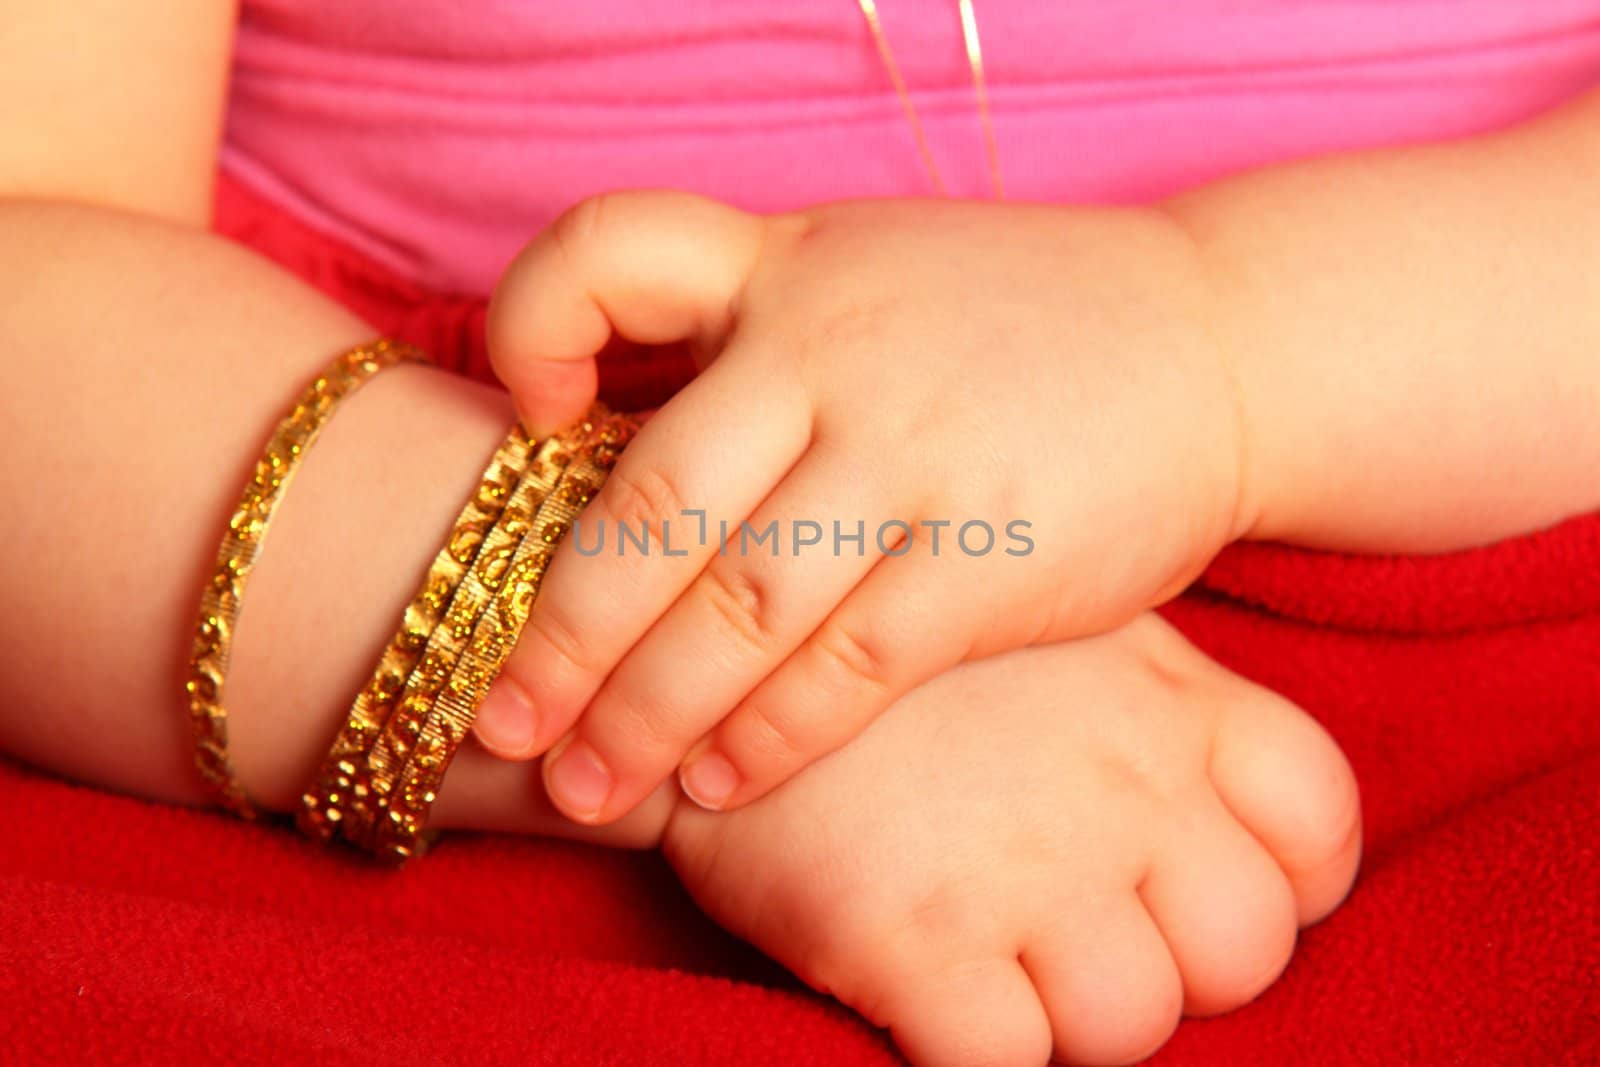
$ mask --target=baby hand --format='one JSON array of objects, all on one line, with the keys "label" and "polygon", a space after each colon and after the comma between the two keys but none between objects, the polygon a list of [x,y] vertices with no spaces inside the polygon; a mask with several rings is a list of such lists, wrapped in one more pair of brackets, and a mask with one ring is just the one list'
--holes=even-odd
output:
[{"label": "baby hand", "polygon": [[[531,429],[545,432],[579,413],[595,392],[595,355],[615,334],[649,345],[689,342],[707,369],[646,425],[557,557],[519,646],[479,717],[480,738],[498,754],[528,758],[558,741],[546,762],[546,785],[563,812],[591,824],[618,818],[680,764],[684,789],[707,808],[736,808],[846,741],[907,690],[964,659],[1110,629],[1181,589],[1241,527],[1241,425],[1228,373],[1205,323],[1203,287],[1183,236],[1159,214],[938,202],[849,203],[768,219],[683,194],[618,194],[585,203],[534,242],[505,275],[490,315],[490,354]],[[649,530],[649,554],[621,534]]]},{"label": "baby hand", "polygon": [[1349,890],[1360,856],[1360,817],[1353,776],[1336,746],[1303,711],[1209,661],[1155,616],[1146,616],[1107,636],[1018,651],[960,666],[908,694],[853,743],[737,813],[711,814],[682,802],[669,823],[663,847],[691,891],[711,916],[891,1033],[916,1065],[1039,1064],[1052,1054],[1071,1063],[1128,1063],[1156,1051],[1184,1014],[1213,1014],[1243,1005],[1274,981],[1290,957],[1298,929],[1332,912]]}]

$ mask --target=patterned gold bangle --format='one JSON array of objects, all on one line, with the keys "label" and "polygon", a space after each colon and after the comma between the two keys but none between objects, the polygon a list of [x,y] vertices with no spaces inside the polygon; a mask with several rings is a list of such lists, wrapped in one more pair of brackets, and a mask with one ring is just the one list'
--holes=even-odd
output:
[{"label": "patterned gold bangle", "polygon": [[275,509],[297,471],[299,463],[341,401],[382,370],[403,362],[425,360],[422,353],[407,345],[382,339],[343,352],[311,383],[275,429],[242,494],[224,533],[211,576],[203,590],[185,682],[196,767],[207,790],[221,806],[245,819],[255,818],[256,812],[240,785],[229,760],[223,689],[244,588],[253,569]]},{"label": "patterned gold bangle", "polygon": [[429,681],[434,694],[409,756],[398,774],[368,848],[386,858],[400,862],[423,851],[427,843],[422,831],[449,765],[467,735],[489,687],[515,645],[553,553],[579,513],[603,484],[611,465],[638,426],[636,420],[597,409],[581,427],[584,436],[532,520],[531,527],[490,584],[490,596],[446,677]]},{"label": "patterned gold bangle", "polygon": [[407,682],[423,658],[427,646],[453,600],[459,584],[474,562],[510,503],[530,460],[533,444],[520,427],[513,427],[491,458],[474,493],[465,504],[403,613],[400,627],[383,652],[371,679],[357,695],[316,779],[302,796],[296,824],[307,835],[326,842],[368,808],[372,786],[363,772],[370,751],[391,718]]},{"label": "patterned gold bangle", "polygon": [[374,825],[387,806],[395,778],[417,738],[433,697],[448,675],[463,644],[509,562],[515,547],[531,526],[533,516],[559,477],[560,467],[551,460],[565,446],[554,437],[540,445],[528,459],[503,510],[485,536],[475,559],[464,571],[437,626],[433,628],[407,676],[378,735],[355,764],[351,799],[340,827],[343,838],[359,847],[370,849]]},{"label": "patterned gold bangle", "polygon": [[[453,564],[455,577],[441,603],[443,588],[427,582],[355,703],[314,785],[302,799],[299,828],[322,841],[337,834],[356,846],[402,861],[424,846],[421,831],[445,770],[466,733],[486,688],[516,638],[513,632],[486,676],[479,636],[491,617],[498,619],[509,591],[516,589],[524,617],[550,553],[575,514],[595,492],[637,423],[598,407],[585,421],[535,447],[471,562]],[[453,683],[462,690],[462,663],[475,664],[474,687],[448,704],[440,700]],[[447,545],[435,563],[442,568],[449,554]],[[454,717],[440,718],[447,705]]]}]

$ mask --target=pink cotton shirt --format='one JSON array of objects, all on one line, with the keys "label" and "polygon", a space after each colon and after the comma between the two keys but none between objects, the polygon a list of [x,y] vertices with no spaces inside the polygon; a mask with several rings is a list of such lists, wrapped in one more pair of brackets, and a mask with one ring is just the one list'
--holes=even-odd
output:
[{"label": "pink cotton shirt", "polygon": [[[437,288],[481,295],[528,237],[581,197],[616,188],[676,186],[764,212],[842,198],[931,194],[931,184],[856,0],[339,0],[244,0],[222,163],[238,180],[405,276]],[[1600,0],[975,0],[1002,168],[1010,198],[1055,202],[1130,202],[1159,197],[1230,172],[1340,149],[1427,141],[1484,131],[1523,119],[1600,82]],[[956,196],[987,196],[983,143],[955,0],[878,0],[883,27],[912,92],[940,167]]]}]

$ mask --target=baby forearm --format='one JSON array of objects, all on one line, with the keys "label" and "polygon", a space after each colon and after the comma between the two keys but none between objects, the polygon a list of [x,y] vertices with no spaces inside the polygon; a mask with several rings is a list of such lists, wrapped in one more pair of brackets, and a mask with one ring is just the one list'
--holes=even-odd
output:
[{"label": "baby forearm", "polygon": [[1434,551],[1480,543],[1533,529],[1600,505],[1600,175],[1600,94],[1514,130],[1468,142],[1361,154],[1262,171],[1179,198],[1165,206],[1198,246],[1216,298],[1218,333],[1235,366],[1248,414],[1247,502],[1255,509],[1250,536],[1369,551]]},{"label": "baby forearm", "polygon": [[[181,678],[200,587],[244,477],[281,410],[333,353],[372,336],[371,328],[263,261],[215,237],[101,210],[11,203],[0,206],[0,331],[9,379],[0,399],[8,458],[0,467],[0,598],[7,606],[0,627],[13,668],[0,708],[0,750],[73,778],[146,796],[188,802],[201,798],[188,753]],[[307,782],[425,569],[513,416],[503,393],[430,368],[401,367],[381,375],[336,412],[279,508],[243,606],[226,693],[233,755],[246,788],[267,807],[287,809]],[[501,763],[473,749],[461,754],[435,810],[436,823],[561,833],[576,830],[551,812],[533,768]],[[609,837],[632,843],[653,842],[664,815],[660,802]]]}]

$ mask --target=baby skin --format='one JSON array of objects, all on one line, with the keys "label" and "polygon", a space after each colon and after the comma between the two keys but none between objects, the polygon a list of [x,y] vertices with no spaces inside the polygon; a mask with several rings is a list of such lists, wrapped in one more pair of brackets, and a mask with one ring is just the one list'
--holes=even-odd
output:
[{"label": "baby skin", "polygon": [[[581,835],[616,844],[663,847],[700,903],[717,920],[892,1032],[918,1064],[1128,1061],[1159,1045],[1181,1012],[1219,1012],[1251,998],[1284,966],[1298,925],[1323,916],[1347,890],[1358,856],[1356,791],[1340,754],[1309,717],[1207,660],[1156,617],[1145,615],[1105,636],[978,659],[913,687],[853,741],[737,811],[710,814],[665,785],[629,816],[600,827],[572,823],[549,805],[535,769],[468,745],[454,763],[433,814],[435,826]],[[173,691],[202,569],[271,410],[333,352],[371,336],[371,329],[245,253],[201,233],[64,205],[0,211],[0,268],[30,279],[30,297],[0,319],[11,348],[45,354],[14,367],[20,388],[0,391],[0,411],[30,463],[0,465],[7,498],[31,501],[0,533],[19,566],[0,570],[0,592],[32,625],[7,632],[16,660],[71,666],[17,673],[0,724],[0,751],[76,781],[174,802],[200,802]],[[252,586],[229,676],[230,746],[249,794],[270,810],[291,810],[373,660],[426,564],[512,416],[505,393],[427,367],[386,371],[334,418],[284,501]],[[151,350],[162,371],[121,358],[129,334],[144,322],[191,322],[191,331]],[[116,294],[130,328],[107,331],[99,317],[61,314],[83,290]],[[119,552],[101,552],[105,513],[149,515],[120,532]],[[107,455],[127,456],[140,477],[82,477]],[[75,247],[79,258],[28,262],[29,248]],[[166,655],[127,634],[171,634]]]},{"label": "baby skin", "polygon": [[890,1032],[917,1065],[1124,1064],[1150,1055],[1167,1040],[1183,1015],[1209,1015],[1239,1007],[1271,985],[1290,959],[1298,930],[1330,914],[1351,887],[1360,856],[1361,827],[1355,779],[1336,745],[1309,716],[1280,697],[1218,666],[1153,614],[1099,638],[1021,650],[957,667],[905,695],[858,739],[755,804],[730,813],[710,813],[682,800],[667,819],[662,846],[690,891],[713,918]]},{"label": "baby skin", "polygon": [[[710,914],[883,1026],[917,1063],[1120,1062],[1153,1052],[1183,1013],[1219,1012],[1248,1001],[1284,967],[1298,926],[1320,919],[1347,893],[1360,853],[1357,794],[1342,756],[1306,715],[1209,662],[1148,612],[1179,593],[1232,540],[1381,554],[1447,552],[1538,529],[1600,506],[1592,474],[1600,456],[1593,194],[1600,143],[1600,94],[1592,93],[1524,125],[1462,142],[1359,153],[1250,172],[1141,208],[864,200],[763,217],[680,192],[620,192],[585,201],[531,241],[498,284],[486,327],[489,356],[530,430],[550,432],[595,397],[601,356],[617,343],[685,349],[701,372],[647,423],[585,515],[597,524],[650,530],[663,553],[583,557],[566,543],[474,728],[484,747],[509,761],[538,759],[554,808],[590,830],[615,823],[674,777],[704,811],[679,803],[668,820],[666,850]],[[1027,518],[1038,547],[1023,566],[933,553],[930,538],[897,552],[723,553],[716,537],[666,556],[667,524],[694,516],[762,529],[777,519]]]},{"label": "baby skin", "polygon": [[[821,208],[769,225],[699,200],[630,193],[588,201],[508,271],[489,321],[491,355],[531,430],[547,431],[584,408],[609,341],[688,346],[705,370],[646,426],[591,509],[653,529],[687,505],[738,520],[788,486],[779,514],[1016,515],[1041,523],[1033,569],[929,576],[915,556],[867,584],[852,560],[764,574],[743,560],[557,561],[478,730],[489,748],[462,753],[435,811],[435,825],[560,832],[663,848],[711,915],[878,1023],[920,1064],[1135,1060],[1160,1045],[1181,1013],[1221,1012],[1256,995],[1285,965],[1298,927],[1326,915],[1348,890],[1359,857],[1359,802],[1343,757],[1305,714],[1210,662],[1146,610],[1179,591],[1225,541],[1243,537],[1362,552],[1432,552],[1484,543],[1599,508],[1600,302],[1593,300],[1600,93],[1537,120],[1475,140],[1342,156],[1245,174],[1146,209],[899,203]],[[16,661],[60,666],[12,676],[0,750],[70,778],[145,796],[196,802],[166,659],[127,635],[185,634],[196,580],[267,412],[328,353],[371,336],[370,328],[207,230],[230,9],[170,24],[211,28],[209,65],[188,45],[163,51],[162,78],[117,88],[115,115],[97,110],[117,54],[151,54],[145,30],[103,8],[85,71],[61,70],[59,48],[18,49],[14,81],[47,86],[0,164],[0,339],[15,353],[0,408],[18,464],[0,464],[0,496],[29,505],[5,516],[0,590],[20,624],[5,634]],[[339,713],[410,592],[397,578],[426,561],[510,414],[503,398],[417,367],[368,386],[317,447],[276,524],[229,679],[231,745],[247,788],[268,807],[291,808]],[[727,766],[696,808],[663,782],[704,787],[707,753]],[[104,552],[105,514],[140,517]],[[556,808],[524,761],[550,752],[544,771]],[[940,448],[954,428],[982,448]],[[979,459],[1008,479],[969,477]]]}]

